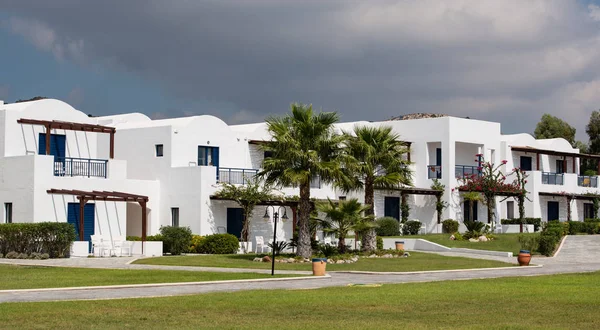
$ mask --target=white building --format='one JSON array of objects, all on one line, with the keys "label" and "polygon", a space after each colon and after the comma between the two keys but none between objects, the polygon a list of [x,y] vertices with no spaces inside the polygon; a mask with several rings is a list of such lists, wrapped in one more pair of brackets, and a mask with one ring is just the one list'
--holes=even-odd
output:
[{"label": "white building", "polygon": [[[234,202],[210,199],[219,188],[218,181],[243,184],[244,178],[258,172],[265,157],[258,143],[269,139],[265,123],[231,126],[214,116],[203,116],[158,120],[137,113],[91,118],[62,101],[48,99],[14,104],[0,104],[0,202],[3,206],[3,222],[69,221],[77,225],[80,204],[78,197],[86,196],[84,240],[93,234],[113,236],[128,235],[141,236],[143,227],[142,204],[146,204],[146,235],[156,234],[162,225],[189,226],[194,233],[204,235],[220,232],[228,232],[240,235],[242,214]],[[581,220],[591,216],[591,204],[584,195],[588,193],[599,193],[597,177],[583,177],[578,174],[580,158],[595,158],[581,154],[563,139],[535,140],[530,134],[502,135],[499,123],[451,117],[440,117],[397,121],[340,123],[337,129],[350,130],[355,125],[388,125],[411,145],[410,159],[415,189],[426,193],[436,177],[447,187],[443,198],[451,205],[443,212],[443,219],[464,220],[463,201],[458,191],[459,179],[464,173],[477,173],[476,154],[482,154],[486,160],[497,164],[507,159],[506,171],[519,166],[527,170],[529,175],[526,213],[527,217],[568,220],[568,204],[572,220]],[[409,219],[420,219],[428,233],[442,232],[435,211],[435,195],[406,194],[411,209]],[[400,217],[400,191],[376,191],[375,215]],[[311,196],[318,198],[362,198],[361,192],[345,194],[315,180],[311,186]],[[251,222],[251,236],[271,237],[273,224],[262,219],[265,207],[258,207]],[[497,198],[496,219],[518,217],[517,205],[513,199]],[[279,227],[277,235],[280,239],[290,239],[293,225],[291,221]],[[487,221],[485,205],[478,205],[476,216],[479,221]],[[50,149],[46,148],[45,131],[49,124],[51,129]],[[282,188],[281,194],[297,195],[297,188]],[[288,216],[292,218],[293,209],[287,208]],[[141,203],[140,195],[147,198],[147,203]],[[114,150],[111,158],[111,139]]]}]

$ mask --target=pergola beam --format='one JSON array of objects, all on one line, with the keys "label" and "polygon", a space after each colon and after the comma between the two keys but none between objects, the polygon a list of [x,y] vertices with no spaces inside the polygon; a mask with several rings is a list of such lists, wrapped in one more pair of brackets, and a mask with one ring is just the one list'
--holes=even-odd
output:
[{"label": "pergola beam", "polygon": [[116,132],[116,128],[113,127],[91,124],[59,121],[53,120],[54,121],[21,118],[16,121],[20,124],[40,125],[45,127],[46,135],[46,154],[49,155],[50,149],[50,133],[52,129],[62,129],[67,130],[110,134],[110,144],[109,155],[110,159],[114,159],[114,136]]},{"label": "pergola beam", "polygon": [[[51,194],[71,195],[76,197],[79,201],[80,205],[79,224],[79,237],[80,241],[84,241],[84,213],[85,205],[88,201],[93,200],[124,202],[138,202],[142,209],[142,242],[145,242],[146,241],[147,221],[147,203],[149,199],[147,196],[140,195],[120,192],[96,191],[87,191],[63,189],[49,189],[46,193]],[[144,248],[142,243],[142,253],[143,253]]]}]

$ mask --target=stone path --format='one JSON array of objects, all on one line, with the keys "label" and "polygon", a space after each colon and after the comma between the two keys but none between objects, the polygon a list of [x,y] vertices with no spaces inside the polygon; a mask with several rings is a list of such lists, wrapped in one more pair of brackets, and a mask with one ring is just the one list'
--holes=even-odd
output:
[{"label": "stone path", "polygon": [[[97,288],[80,289],[42,290],[30,290],[26,292],[0,292],[0,302],[19,302],[73,300],[106,299],[184,295],[188,295],[212,292],[225,292],[260,289],[312,289],[353,284],[402,283],[476,279],[491,279],[501,277],[544,275],[566,273],[591,272],[600,270],[600,236],[568,236],[558,256],[553,258],[534,258],[532,262],[545,265],[541,267],[522,267],[493,269],[385,274],[364,274],[337,272],[330,273],[331,277],[327,278],[313,278],[300,280],[286,279],[275,281],[257,281],[199,284],[163,285],[159,284],[145,287]],[[107,265],[110,261],[100,261],[93,266]],[[80,261],[78,267],[91,262]],[[479,257],[498,258],[490,256]]]}]

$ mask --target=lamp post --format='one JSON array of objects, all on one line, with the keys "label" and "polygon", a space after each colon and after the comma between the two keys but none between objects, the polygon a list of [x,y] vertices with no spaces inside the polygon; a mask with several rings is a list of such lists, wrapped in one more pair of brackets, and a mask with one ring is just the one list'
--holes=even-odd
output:
[{"label": "lamp post", "polygon": [[270,217],[268,213],[269,208],[271,208],[273,214],[274,228],[273,232],[272,253],[272,268],[271,275],[274,276],[275,254],[275,247],[277,243],[276,239],[277,231],[277,224],[280,212],[281,212],[282,208],[284,213],[282,217],[282,222],[288,221],[287,211],[284,206],[280,206],[276,209],[272,205],[266,207],[265,212],[263,219],[269,221]]}]

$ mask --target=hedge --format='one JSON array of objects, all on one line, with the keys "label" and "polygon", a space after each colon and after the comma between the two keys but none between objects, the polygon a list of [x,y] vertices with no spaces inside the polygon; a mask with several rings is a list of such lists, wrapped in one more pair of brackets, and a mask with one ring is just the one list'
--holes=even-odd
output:
[{"label": "hedge", "polygon": [[442,222],[442,228],[444,233],[448,233],[452,234],[458,232],[459,228],[459,222],[455,220],[451,219],[447,219]]},{"label": "hedge", "polygon": [[377,236],[396,236],[400,235],[400,230],[399,221],[392,217],[381,217],[376,220],[377,227],[375,229]]},{"label": "hedge", "polygon": [[181,253],[188,252],[191,244],[192,238],[192,233],[189,227],[183,227],[161,226],[160,231],[163,241],[163,251],[171,252],[171,255],[180,255]]},{"label": "hedge", "polygon": [[[574,221],[568,221],[568,235],[583,234],[600,234],[600,222],[596,221],[588,221],[584,222]],[[585,220],[590,220],[589,218]]]},{"label": "hedge", "polygon": [[75,229],[72,224],[66,223],[43,222],[41,223],[22,223],[0,224],[0,253],[6,255],[12,252],[29,255],[35,254],[48,254],[50,258],[62,258],[70,256],[70,248],[76,237]]},{"label": "hedge", "polygon": [[541,233],[539,243],[538,251],[542,254],[546,256],[552,256],[556,248],[562,237],[568,233],[569,227],[569,223],[561,223],[557,220],[553,220],[546,223]]},{"label": "hedge", "polygon": [[[523,218],[524,224],[533,224],[534,226],[534,231],[536,232],[540,229],[541,225],[541,218]],[[517,225],[521,224],[521,220],[519,219],[502,219],[500,224],[507,225]]]},{"label": "hedge", "polygon": [[238,252],[239,246],[239,241],[237,237],[233,235],[229,234],[212,234],[204,237],[199,243],[197,249],[199,253],[208,254],[233,254]]},{"label": "hedge", "polygon": [[416,235],[418,234],[421,227],[421,221],[411,220],[406,222],[402,225],[402,229],[403,235]]}]

